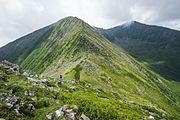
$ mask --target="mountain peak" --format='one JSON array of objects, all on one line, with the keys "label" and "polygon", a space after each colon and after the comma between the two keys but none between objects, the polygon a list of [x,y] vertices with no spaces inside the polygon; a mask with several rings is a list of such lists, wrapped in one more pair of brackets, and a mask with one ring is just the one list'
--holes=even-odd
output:
[{"label": "mountain peak", "polygon": [[142,24],[142,23],[135,21],[129,21],[121,25],[121,27],[126,28],[131,27],[133,25],[138,25]]},{"label": "mountain peak", "polygon": [[66,17],[60,20],[53,24],[56,28],[56,29],[60,29],[59,30],[63,28],[68,28],[68,30],[69,30],[75,26],[81,29],[78,30],[78,31],[82,29],[84,29],[82,28],[86,26],[84,25],[88,25],[89,26],[86,22],[79,18],[73,16],[70,16]]},{"label": "mountain peak", "polygon": [[64,21],[68,22],[75,21],[84,21],[79,18],[72,16],[68,16],[64,18],[59,20],[57,23]]},{"label": "mountain peak", "polygon": [[[161,77],[143,65],[123,50],[109,41],[104,36],[91,26],[82,20],[75,17],[69,16],[48,27],[40,29],[35,32],[16,40],[16,42],[9,44],[2,48],[0,48],[0,61],[4,59],[18,64],[22,70],[27,70],[36,74],[29,75],[25,72],[24,76],[19,75],[16,77],[12,74],[0,68],[0,77],[3,78],[0,82],[3,87],[0,88],[3,93],[0,92],[4,97],[4,91],[7,91],[8,99],[10,94],[8,90],[13,89],[13,95],[17,95],[21,100],[22,104],[18,102],[20,106],[20,111],[22,111],[22,117],[27,117],[23,114],[28,112],[27,119],[31,119],[30,116],[35,117],[38,119],[45,119],[52,109],[53,110],[57,109],[57,106],[65,104],[69,110],[72,104],[81,110],[76,114],[80,116],[82,111],[92,119],[139,119],[148,119],[149,115],[154,115],[158,119],[169,119],[173,115],[173,119],[180,118],[179,111],[180,111],[179,104],[180,99],[179,94],[175,94],[179,91],[174,91],[174,85],[167,82]],[[111,31],[111,35],[115,35],[118,30],[116,38],[121,37],[121,33],[126,33],[125,39],[129,36],[130,33],[137,32],[138,29],[133,29],[133,32],[129,31],[129,29],[121,29],[122,27]],[[0,101],[0,112],[3,108],[3,117],[7,112],[7,119],[12,115],[16,115],[10,108],[10,112],[2,106],[4,102]],[[26,99],[34,96],[23,96],[25,91],[34,91],[37,99]],[[27,105],[22,103],[32,103],[35,107],[35,111],[24,111]],[[134,39],[132,39],[130,48],[140,45],[134,44],[139,42]],[[135,21],[127,24],[132,29],[136,23]],[[45,105],[39,107],[44,100],[47,101],[47,106]],[[42,108],[44,111],[43,115],[41,115]],[[21,89],[18,92],[15,88]],[[18,96],[22,94],[22,98]],[[12,108],[16,108],[15,104]],[[24,77],[27,75],[27,79]],[[146,35],[139,33],[144,36]],[[142,48],[147,48],[146,46]]]},{"label": "mountain peak", "polygon": [[74,16],[68,16],[66,17],[65,17],[59,20],[59,21],[63,20],[72,19],[80,19]]}]

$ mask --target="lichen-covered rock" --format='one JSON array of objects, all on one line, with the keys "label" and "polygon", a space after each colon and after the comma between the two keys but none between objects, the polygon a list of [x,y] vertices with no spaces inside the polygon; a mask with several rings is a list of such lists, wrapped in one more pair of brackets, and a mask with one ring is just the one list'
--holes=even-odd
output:
[{"label": "lichen-covered rock", "polygon": [[51,113],[46,116],[49,120],[53,120],[54,119],[60,117],[66,118],[72,120],[77,120],[77,115],[78,109],[76,105],[70,105],[72,106],[65,105],[63,106],[59,109]]}]

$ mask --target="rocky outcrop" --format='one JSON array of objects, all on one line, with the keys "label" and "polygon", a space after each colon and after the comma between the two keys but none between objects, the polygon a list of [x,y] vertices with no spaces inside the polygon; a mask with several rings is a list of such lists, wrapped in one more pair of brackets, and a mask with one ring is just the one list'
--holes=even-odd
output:
[{"label": "rocky outcrop", "polygon": [[59,109],[51,113],[46,116],[48,119],[49,120],[53,120],[57,118],[61,118],[71,120],[90,120],[83,112],[80,117],[79,115],[78,117],[78,107],[75,105],[65,105],[63,106]]},{"label": "rocky outcrop", "polygon": [[6,69],[11,72],[15,73],[16,74],[20,74],[20,69],[18,65],[12,63],[5,60],[0,63],[0,67],[2,67]]},{"label": "rocky outcrop", "polygon": [[31,112],[32,113],[36,110],[33,104],[31,103],[23,103],[19,100],[21,99],[15,95],[14,95],[10,93],[0,93],[0,99],[5,105],[9,110],[12,110],[16,112],[16,113],[20,113],[20,114],[25,111],[29,113]]},{"label": "rocky outcrop", "polygon": [[59,109],[51,113],[46,116],[49,120],[52,120],[56,118],[61,117],[72,120],[77,120],[78,119],[77,115],[78,109],[76,105],[67,106],[69,105],[65,105],[63,106]]},{"label": "rocky outcrop", "polygon": [[20,98],[14,95],[8,95],[6,99],[5,98],[5,103],[6,105],[9,109],[15,107],[18,103],[19,99]]},{"label": "rocky outcrop", "polygon": [[19,113],[20,107],[19,103],[20,105],[20,98],[15,95],[7,93],[1,93],[0,96],[0,100],[4,102],[6,107],[10,109],[12,109],[17,113]]}]

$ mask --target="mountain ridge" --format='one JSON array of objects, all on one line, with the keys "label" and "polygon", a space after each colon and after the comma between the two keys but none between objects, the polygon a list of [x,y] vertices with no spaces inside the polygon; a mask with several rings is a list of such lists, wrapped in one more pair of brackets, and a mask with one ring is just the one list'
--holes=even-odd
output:
[{"label": "mountain ridge", "polygon": [[123,27],[123,25],[130,24],[131,25],[135,24],[136,25],[141,25],[145,26],[158,27],[164,29],[176,31],[179,31],[180,33],[180,30],[169,27],[158,25],[153,24],[149,24],[141,22],[135,20],[131,20],[131,21],[126,22],[118,25],[107,28],[101,28],[97,27],[97,28],[106,30],[111,29],[118,27]]},{"label": "mountain ridge", "polygon": [[[178,92],[179,85],[168,81],[146,67],[146,66],[139,62],[110,41],[95,29],[88,24],[81,20],[73,17],[69,17],[59,21],[51,26],[53,28],[42,31],[36,31],[42,33],[37,37],[34,33],[30,35],[32,37],[25,36],[19,40],[21,44],[13,45],[11,46],[21,46],[24,42],[33,40],[38,41],[38,45],[34,46],[34,44],[28,44],[29,47],[34,50],[24,57],[20,56],[10,56],[9,60],[13,61],[19,64],[22,69],[31,71],[49,77],[57,78],[61,75],[63,76],[64,80],[67,84],[58,86],[55,85],[55,81],[51,82],[54,89],[58,89],[63,90],[53,94],[57,99],[59,95],[61,99],[66,99],[72,103],[81,106],[88,106],[86,107],[81,107],[82,111],[88,114],[91,119],[148,119],[152,112],[157,115],[152,116],[158,119],[163,118],[178,118],[179,116],[178,112],[180,109],[179,101],[180,95]],[[107,110],[112,110],[109,114],[106,109],[107,105],[112,107]],[[74,87],[75,90],[69,92],[69,87]],[[88,98],[93,99],[95,96],[96,100],[89,100]],[[87,102],[79,103],[78,100]],[[20,78],[20,82],[25,79]],[[26,48],[23,52],[27,53]],[[78,80],[77,84],[73,83]],[[173,88],[177,85],[177,89]],[[0,53],[3,57],[2,52]],[[15,50],[10,52],[17,51]],[[0,51],[2,51],[1,47]],[[17,83],[13,81],[13,83]]]},{"label": "mountain ridge", "polygon": [[178,62],[180,58],[179,54],[180,48],[179,50],[180,44],[180,40],[179,42],[180,36],[180,31],[174,30],[168,28],[137,23],[133,24],[129,27],[118,26],[113,28],[107,29],[99,29],[98,31],[103,34],[108,39],[112,42],[117,45],[131,55],[142,62],[143,62],[149,67],[164,77],[171,80],[179,81],[180,79],[179,73],[180,67]]}]

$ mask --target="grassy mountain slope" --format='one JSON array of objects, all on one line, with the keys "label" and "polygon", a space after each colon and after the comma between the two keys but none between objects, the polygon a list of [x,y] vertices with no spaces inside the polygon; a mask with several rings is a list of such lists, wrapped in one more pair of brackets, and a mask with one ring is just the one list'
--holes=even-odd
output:
[{"label": "grassy mountain slope", "polygon": [[[179,119],[180,104],[179,83],[170,82],[150,70],[130,56],[122,51],[115,45],[111,43],[91,26],[79,19],[73,17],[69,17],[59,21],[53,25],[53,28],[40,44],[35,47],[21,63],[19,63],[22,68],[28,70],[48,76],[58,78],[61,73],[67,83],[66,85],[59,87],[65,91],[56,93],[56,99],[61,100],[62,95],[65,98],[64,103],[77,104],[83,112],[84,112],[92,119],[148,119],[150,112],[155,113],[155,118],[159,119],[162,118],[172,119],[174,118]],[[67,92],[66,88],[74,86],[76,90],[73,92]],[[77,84],[68,84],[75,80],[80,82]],[[50,107],[43,110],[46,113],[52,108]],[[23,59],[23,57],[19,57],[17,59]],[[25,87],[23,83],[21,87]],[[5,47],[1,49],[6,49],[6,45]],[[39,114],[37,110],[37,117]],[[21,80],[22,78],[16,78]]]},{"label": "grassy mountain slope", "polygon": [[48,26],[42,29],[36,31],[23,37],[18,39],[15,41],[8,44],[0,49],[0,61],[7,59],[6,60],[16,63],[20,63],[19,64],[39,45],[44,41],[45,41],[47,37],[47,35],[48,37],[51,32],[53,27],[53,25],[49,26]]},{"label": "grassy mountain slope", "polygon": [[116,44],[120,47],[122,48],[134,57],[143,62],[149,67],[153,69],[155,71],[168,79],[179,81],[180,81],[180,62],[179,64],[180,58],[180,32],[175,30],[170,29],[161,27],[142,24],[134,21],[134,22],[124,24],[110,29],[104,30],[100,30],[108,39]]},{"label": "grassy mountain slope", "polygon": [[[1,110],[0,114],[1,118],[4,118],[10,120],[19,119],[36,120],[47,119],[46,116],[47,115],[55,110],[59,109],[62,105],[76,105],[78,108],[78,116],[83,113],[87,115],[91,119],[96,119],[100,120],[109,119],[138,119],[136,120],[143,119],[148,119],[150,114],[155,114],[155,119],[159,119],[164,118],[169,119],[175,119],[174,115],[178,120],[178,111],[174,112],[175,111],[169,111],[167,112],[161,109],[153,103],[154,104],[143,104],[137,101],[137,99],[133,101],[126,102],[121,98],[123,98],[122,94],[112,93],[112,94],[104,92],[101,88],[97,88],[93,85],[91,86],[86,81],[81,81],[78,83],[74,83],[70,81],[66,81],[63,85],[59,86],[55,86],[55,81],[50,80],[51,86],[50,88],[54,91],[46,89],[50,87],[39,85],[35,85],[28,81],[26,77],[21,75],[16,75],[9,72],[2,68],[0,68],[0,73],[6,76],[6,80],[0,82],[1,87],[0,90],[0,95],[5,93],[15,95],[20,98],[19,102],[18,102],[20,106],[20,110],[18,114],[12,109],[8,109],[2,101],[0,101],[0,110]],[[31,111],[26,108],[26,104],[31,104],[35,107],[35,111]],[[25,95],[25,91],[35,91],[35,96],[29,96]],[[74,86],[76,90],[72,92],[69,88]],[[169,110],[174,110],[173,106],[167,106]],[[131,97],[127,93],[128,96]],[[38,78],[35,79],[38,80]]]}]

